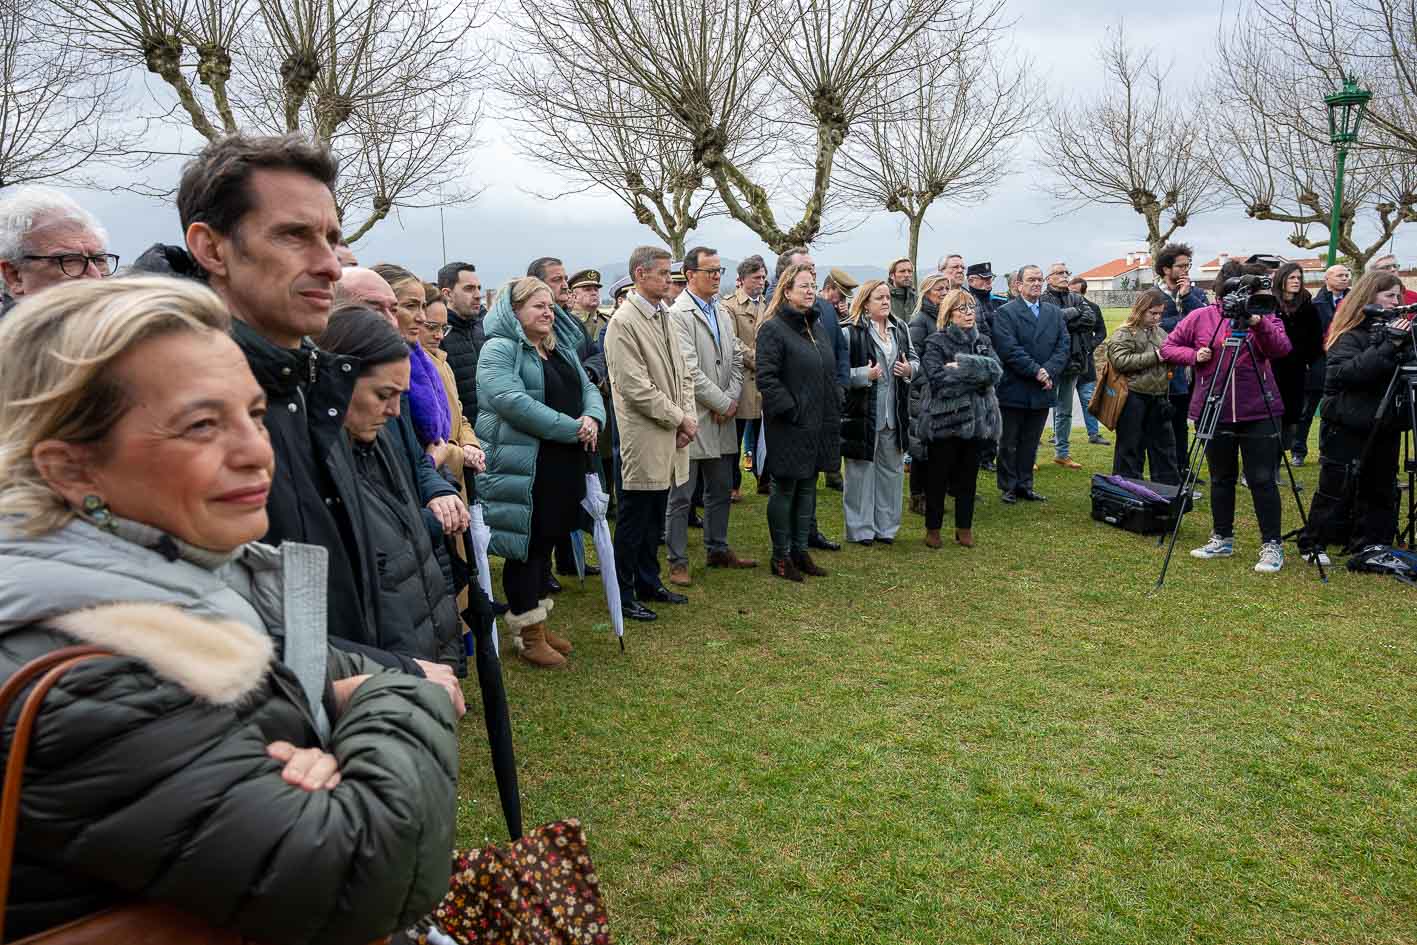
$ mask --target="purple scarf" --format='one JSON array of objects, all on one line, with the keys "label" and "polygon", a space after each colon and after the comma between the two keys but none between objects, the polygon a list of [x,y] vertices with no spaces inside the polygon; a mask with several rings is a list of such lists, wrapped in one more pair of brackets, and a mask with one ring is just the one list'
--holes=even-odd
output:
[{"label": "purple scarf", "polygon": [[410,387],[409,392],[411,417],[415,432],[421,446],[447,440],[451,432],[451,418],[445,390],[431,357],[416,343],[410,346]]}]

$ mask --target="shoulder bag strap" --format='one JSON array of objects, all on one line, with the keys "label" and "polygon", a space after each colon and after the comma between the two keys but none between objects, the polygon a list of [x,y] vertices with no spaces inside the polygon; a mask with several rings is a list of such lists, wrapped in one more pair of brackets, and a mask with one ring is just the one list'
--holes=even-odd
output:
[{"label": "shoulder bag strap", "polygon": [[9,717],[10,708],[23,690],[37,677],[42,676],[22,704],[8,753],[0,802],[0,941],[4,940],[4,925],[15,847],[23,775],[32,731],[44,698],[50,690],[68,670],[86,661],[113,654],[101,647],[84,645],[66,647],[45,654],[21,666],[0,688],[0,724]]}]

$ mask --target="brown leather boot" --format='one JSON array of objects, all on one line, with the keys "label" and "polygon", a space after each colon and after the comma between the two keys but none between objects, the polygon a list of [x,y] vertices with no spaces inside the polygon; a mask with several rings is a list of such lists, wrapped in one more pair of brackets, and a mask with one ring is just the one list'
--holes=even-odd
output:
[{"label": "brown leather boot", "polygon": [[[555,650],[562,655],[569,655],[573,650],[573,645],[569,640],[553,632],[548,624],[545,628],[545,635],[547,643]],[[548,616],[554,607],[554,599],[546,598],[539,601],[540,607],[544,608]]]},{"label": "brown leather boot", "polygon": [[972,533],[972,529],[955,529],[955,541],[963,547],[972,548],[975,544]]},{"label": "brown leather boot", "polygon": [[925,535],[924,542],[926,546],[932,549],[937,549],[942,547],[942,541],[939,529],[927,529]]},{"label": "brown leather boot", "polygon": [[518,632],[518,647],[521,657],[530,664],[543,668],[555,668],[565,665],[565,658],[548,644],[546,637],[546,608],[539,607],[522,614],[508,614],[505,619],[509,627]]},{"label": "brown leather boot", "polygon": [[829,572],[816,565],[807,552],[803,552],[792,557],[799,571],[805,575],[816,577],[827,577]]},{"label": "brown leather boot", "polygon": [[771,570],[774,575],[795,582],[803,582],[803,576],[791,558],[772,558],[771,563]]}]

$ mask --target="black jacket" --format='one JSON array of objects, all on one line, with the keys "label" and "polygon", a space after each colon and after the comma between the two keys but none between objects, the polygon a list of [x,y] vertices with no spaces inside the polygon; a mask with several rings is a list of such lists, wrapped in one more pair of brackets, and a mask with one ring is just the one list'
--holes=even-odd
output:
[{"label": "black jacket", "polygon": [[973,287],[966,288],[974,298],[976,303],[976,327],[980,333],[989,338],[992,334],[991,325],[993,312],[1003,304],[1001,300],[997,299],[989,289],[977,289]]},{"label": "black jacket", "polygon": [[758,332],[756,355],[756,377],[762,402],[767,450],[766,470],[771,476],[795,480],[813,478],[820,472],[836,471],[840,465],[840,388],[837,382],[836,357],[829,335],[819,327],[817,307],[803,313],[783,304],[776,316],[762,323]]},{"label": "black jacket", "polygon": [[478,358],[483,344],[486,339],[484,327],[485,311],[480,311],[474,319],[466,319],[449,308],[447,312],[449,331],[442,341],[442,347],[447,355],[447,362],[453,373],[464,415],[470,423],[475,423],[477,416],[476,374]]},{"label": "black jacket", "polygon": [[[1396,339],[1380,326],[1380,318],[1369,316],[1340,337],[1327,352],[1324,395],[1320,408],[1322,423],[1335,423],[1365,433],[1371,430],[1390,382],[1398,366],[1400,355],[1410,358],[1413,351],[1396,343]],[[1388,422],[1405,428],[1406,413],[1388,408]]]},{"label": "black jacket", "polygon": [[[414,492],[401,456],[397,433],[387,424],[372,444],[353,446],[356,473],[366,511],[368,547],[373,551],[377,582],[373,602],[378,636],[375,644],[389,655],[379,661],[419,675],[413,659],[445,663],[461,676],[466,674],[466,657],[454,600],[424,522],[422,506]],[[440,530],[436,541],[443,542]]]},{"label": "black jacket", "polygon": [[1058,291],[1050,288],[1045,288],[1042,298],[1056,305],[1062,313],[1069,336],[1070,351],[1064,374],[1076,375],[1080,383],[1096,381],[1096,373],[1092,355],[1095,348],[1106,340],[1107,334],[1100,309],[1078,294],[1070,291]]},{"label": "black jacket", "polygon": [[1284,407],[1283,424],[1288,425],[1296,424],[1303,411],[1306,397],[1307,380],[1312,366],[1323,358],[1324,329],[1317,309],[1306,290],[1302,290],[1297,304],[1292,312],[1286,312],[1282,304],[1277,312],[1292,346],[1290,354],[1270,361]]},{"label": "black jacket", "polygon": [[[97,660],[68,671],[44,702],[27,762],[6,933],[15,939],[128,901],[155,900],[270,945],[356,945],[406,926],[428,912],[446,891],[458,770],[455,725],[449,700],[437,687],[399,673],[381,673],[360,686],[323,745],[299,680],[279,661],[261,665],[243,656],[251,647],[182,644],[173,629],[192,625],[188,639],[216,632],[207,622],[173,611],[159,626],[156,617],[121,626],[115,613],[88,612],[87,621],[104,620],[103,633],[164,636],[163,670],[132,654]],[[342,781],[336,790],[309,793],[285,783],[266,746],[275,741],[325,749],[338,757]],[[9,679],[25,662],[77,640],[37,623],[0,633],[0,679]],[[229,698],[200,696],[174,676],[213,676],[234,677]],[[3,737],[9,745],[14,725],[7,720]]]},{"label": "black jacket", "polygon": [[[869,461],[874,459],[876,443],[877,415],[877,384],[891,383],[894,391],[896,418],[895,436],[898,449],[907,448],[911,380],[893,377],[891,365],[881,364],[883,376],[869,387],[846,387],[841,421],[842,455],[848,459]],[[848,344],[849,365],[852,369],[868,366],[875,357],[877,350],[870,336],[870,328],[864,316],[859,323],[841,325]],[[914,355],[906,326],[892,316],[887,324],[894,337],[898,356],[908,360]]]},{"label": "black jacket", "polygon": [[[1326,339],[1329,329],[1341,300],[1336,303],[1330,290],[1325,286],[1315,293],[1313,299],[1314,306],[1319,319],[1321,338]],[[1306,391],[1316,394],[1326,389],[1326,355],[1321,351],[1319,357],[1311,364],[1306,379]]]},{"label": "black jacket", "polygon": [[358,376],[357,359],[321,352],[308,342],[296,351],[277,347],[241,321],[233,321],[232,334],[268,399],[265,423],[275,455],[275,474],[267,505],[269,528],[263,540],[275,546],[286,540],[318,545],[329,550],[329,637],[336,646],[354,651],[375,638],[370,608],[374,574],[361,550],[366,528],[362,498],[354,476],[353,459],[342,424]]}]

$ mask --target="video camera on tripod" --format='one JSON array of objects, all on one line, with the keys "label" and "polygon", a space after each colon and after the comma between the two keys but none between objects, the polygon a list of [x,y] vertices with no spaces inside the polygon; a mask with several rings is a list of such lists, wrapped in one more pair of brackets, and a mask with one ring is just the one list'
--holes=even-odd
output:
[{"label": "video camera on tripod", "polygon": [[1417,315],[1417,303],[1387,308],[1371,304],[1364,307],[1364,315],[1380,320],[1380,325],[1399,348],[1399,359],[1402,364],[1408,365],[1417,360],[1417,330],[1414,330],[1414,320],[1412,316]]},{"label": "video camera on tripod", "polygon": [[1228,279],[1222,287],[1222,311],[1231,320],[1232,326],[1237,331],[1247,330],[1250,317],[1272,315],[1278,310],[1278,303],[1273,293],[1273,280],[1270,276],[1250,274]]}]

